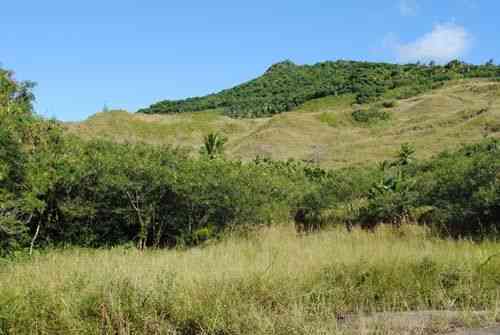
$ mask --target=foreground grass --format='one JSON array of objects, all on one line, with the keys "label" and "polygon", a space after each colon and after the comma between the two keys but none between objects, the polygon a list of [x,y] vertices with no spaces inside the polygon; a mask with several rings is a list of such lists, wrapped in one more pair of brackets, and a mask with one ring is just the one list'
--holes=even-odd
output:
[{"label": "foreground grass", "polygon": [[[395,230],[384,228],[372,233],[357,231],[349,233],[339,229],[300,237],[289,227],[267,229],[245,238],[233,237],[214,245],[185,251],[149,251],[142,253],[132,249],[53,251],[26,261],[0,264],[0,334],[338,334],[388,334],[383,325],[344,327],[340,321],[353,314],[386,311],[453,310],[463,311],[488,310],[494,315],[500,299],[500,258],[496,257],[500,244],[492,242],[475,243],[468,241],[439,240],[426,236],[422,230],[411,227]],[[415,324],[411,334],[417,334]],[[404,334],[401,329],[393,334]]]}]

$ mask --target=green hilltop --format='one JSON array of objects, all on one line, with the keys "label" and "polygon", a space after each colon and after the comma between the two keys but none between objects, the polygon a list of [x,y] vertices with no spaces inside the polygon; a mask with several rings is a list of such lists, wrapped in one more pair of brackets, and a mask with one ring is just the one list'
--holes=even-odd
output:
[{"label": "green hilltop", "polygon": [[305,102],[322,97],[349,94],[354,95],[356,103],[367,103],[372,102],[389,93],[398,98],[407,98],[441,86],[447,81],[455,79],[472,78],[488,78],[500,76],[500,68],[491,62],[484,65],[471,65],[456,60],[442,66],[434,64],[409,64],[405,65],[382,63],[347,61],[330,61],[309,65],[298,65],[288,60],[273,65],[261,76],[238,86],[205,96],[173,101],[169,100],[161,101],[138,111],[145,114],[165,114],[191,112],[218,109],[224,114],[231,117],[246,118],[269,116],[293,110]]}]

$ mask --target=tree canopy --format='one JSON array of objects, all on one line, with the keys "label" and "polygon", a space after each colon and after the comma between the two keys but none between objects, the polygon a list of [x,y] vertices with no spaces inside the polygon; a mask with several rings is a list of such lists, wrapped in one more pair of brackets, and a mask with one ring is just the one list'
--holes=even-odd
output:
[{"label": "tree canopy", "polygon": [[202,97],[196,97],[183,100],[165,100],[153,104],[147,108],[141,109],[137,112],[152,114],[162,114],[192,112],[213,109],[222,109],[227,116],[242,118],[263,117],[292,110],[306,101],[327,96],[346,94],[355,94],[357,103],[371,102],[392,90],[396,97],[403,98],[412,96],[440,86],[446,81],[453,79],[482,77],[489,78],[500,76],[500,68],[490,63],[483,65],[472,65],[455,60],[443,66],[432,64],[409,64],[405,65],[382,63],[347,61],[330,61],[309,65],[297,65],[288,60],[273,65],[260,77],[235,87]]}]

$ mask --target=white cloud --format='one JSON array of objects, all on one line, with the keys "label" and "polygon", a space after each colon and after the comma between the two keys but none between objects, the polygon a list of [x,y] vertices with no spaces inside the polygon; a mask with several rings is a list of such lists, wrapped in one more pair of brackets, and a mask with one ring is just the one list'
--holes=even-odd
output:
[{"label": "white cloud", "polygon": [[418,14],[420,7],[417,1],[415,0],[400,0],[399,4],[399,8],[401,15],[406,16],[414,16]]},{"label": "white cloud", "polygon": [[414,41],[406,44],[402,44],[397,42],[392,42],[392,48],[396,50],[399,60],[403,62],[426,61],[434,61],[442,63],[461,57],[467,52],[471,44],[471,36],[464,27],[451,23],[439,24],[434,26],[433,30]]}]

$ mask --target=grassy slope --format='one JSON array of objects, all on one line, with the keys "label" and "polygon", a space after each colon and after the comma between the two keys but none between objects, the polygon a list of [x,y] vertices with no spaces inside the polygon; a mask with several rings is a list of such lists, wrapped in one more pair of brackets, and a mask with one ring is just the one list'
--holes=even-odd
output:
[{"label": "grassy slope", "polygon": [[328,97],[307,102],[295,111],[269,118],[253,119],[231,119],[216,111],[170,115],[149,115],[114,112],[99,113],[83,122],[68,125],[69,131],[85,138],[103,137],[118,141],[140,141],[159,144],[169,144],[191,148],[195,152],[202,142],[203,135],[213,131],[220,131],[228,136],[227,153],[232,158],[250,159],[259,154],[279,159],[295,158],[318,161],[324,167],[335,167],[384,160],[392,157],[402,143],[409,142],[414,144],[420,157],[427,157],[443,150],[479,140],[485,136],[500,136],[500,83],[481,80],[464,80],[447,84],[444,88],[416,97],[399,101],[395,108],[390,109],[393,115],[392,120],[369,126],[364,126],[354,123],[351,118],[353,97]]},{"label": "grassy slope", "polygon": [[[413,332],[384,330],[388,323],[376,325],[354,324],[351,330],[343,330],[335,318],[358,312],[422,310],[439,309],[468,311],[485,309],[493,311],[500,301],[497,280],[500,274],[500,258],[485,259],[498,252],[499,243],[437,240],[426,236],[420,228],[408,226],[398,230],[383,227],[374,234],[355,230],[350,234],[339,229],[301,237],[291,228],[275,227],[245,239],[234,237],[215,245],[183,251],[154,251],[140,252],[134,249],[53,251],[25,262],[0,266],[0,333],[27,334],[284,334],[422,334],[418,327],[436,327],[436,325],[407,325]],[[442,320],[440,327],[447,328],[450,320]],[[370,327],[377,327],[377,331],[369,332]]]}]

